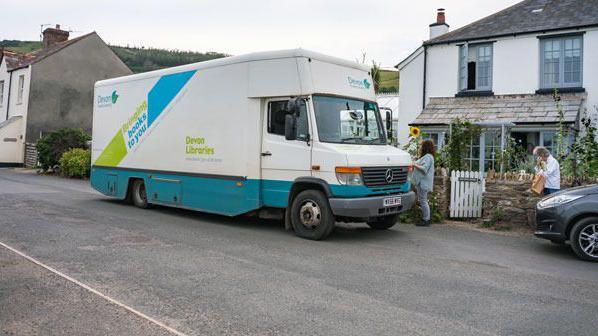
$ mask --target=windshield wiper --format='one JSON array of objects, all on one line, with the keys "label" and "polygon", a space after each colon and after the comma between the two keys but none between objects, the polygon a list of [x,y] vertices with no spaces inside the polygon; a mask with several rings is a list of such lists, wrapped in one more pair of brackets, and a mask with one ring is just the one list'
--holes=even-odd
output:
[{"label": "windshield wiper", "polygon": [[347,138],[343,138],[341,139],[341,143],[350,142],[348,141],[356,142],[358,140],[362,140],[362,138],[359,138],[349,137]]}]

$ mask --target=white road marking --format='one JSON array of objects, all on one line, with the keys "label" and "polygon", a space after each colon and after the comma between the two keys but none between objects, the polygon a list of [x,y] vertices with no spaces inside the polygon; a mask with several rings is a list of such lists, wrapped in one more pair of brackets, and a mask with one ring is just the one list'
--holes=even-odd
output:
[{"label": "white road marking", "polygon": [[133,308],[108,296],[89,286],[57,270],[21,252],[0,241],[0,245],[39,266],[53,273],[70,282],[75,284],[104,299],[115,305],[120,307],[152,323],[174,335],[181,336],[187,336],[187,335]]}]

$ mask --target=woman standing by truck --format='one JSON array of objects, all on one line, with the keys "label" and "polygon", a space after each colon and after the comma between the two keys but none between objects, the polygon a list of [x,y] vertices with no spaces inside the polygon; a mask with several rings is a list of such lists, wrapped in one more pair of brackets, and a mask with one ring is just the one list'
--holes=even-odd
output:
[{"label": "woman standing by truck", "polygon": [[434,162],[435,146],[432,140],[423,140],[420,146],[419,155],[419,159],[414,163],[413,182],[416,189],[417,197],[422,210],[422,222],[415,224],[418,226],[430,226],[430,217],[431,217],[429,204],[427,194],[433,190],[434,168]]}]

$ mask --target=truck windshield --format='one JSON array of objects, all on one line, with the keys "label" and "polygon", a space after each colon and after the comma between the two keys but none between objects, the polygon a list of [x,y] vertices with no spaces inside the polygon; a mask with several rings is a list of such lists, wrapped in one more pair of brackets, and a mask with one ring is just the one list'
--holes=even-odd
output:
[{"label": "truck windshield", "polygon": [[337,143],[379,145],[386,145],[386,139],[377,104],[372,102],[348,98],[314,95],[313,100],[317,127],[320,142]]}]

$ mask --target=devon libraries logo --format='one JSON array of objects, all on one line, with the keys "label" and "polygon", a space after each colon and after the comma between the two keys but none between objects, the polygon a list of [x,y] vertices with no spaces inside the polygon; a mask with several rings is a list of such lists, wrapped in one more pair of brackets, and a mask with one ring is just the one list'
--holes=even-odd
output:
[{"label": "devon libraries logo", "polygon": [[111,95],[105,96],[99,96],[97,97],[97,101],[98,107],[105,107],[110,106],[116,104],[117,101],[119,97],[116,90],[114,90]]}]

